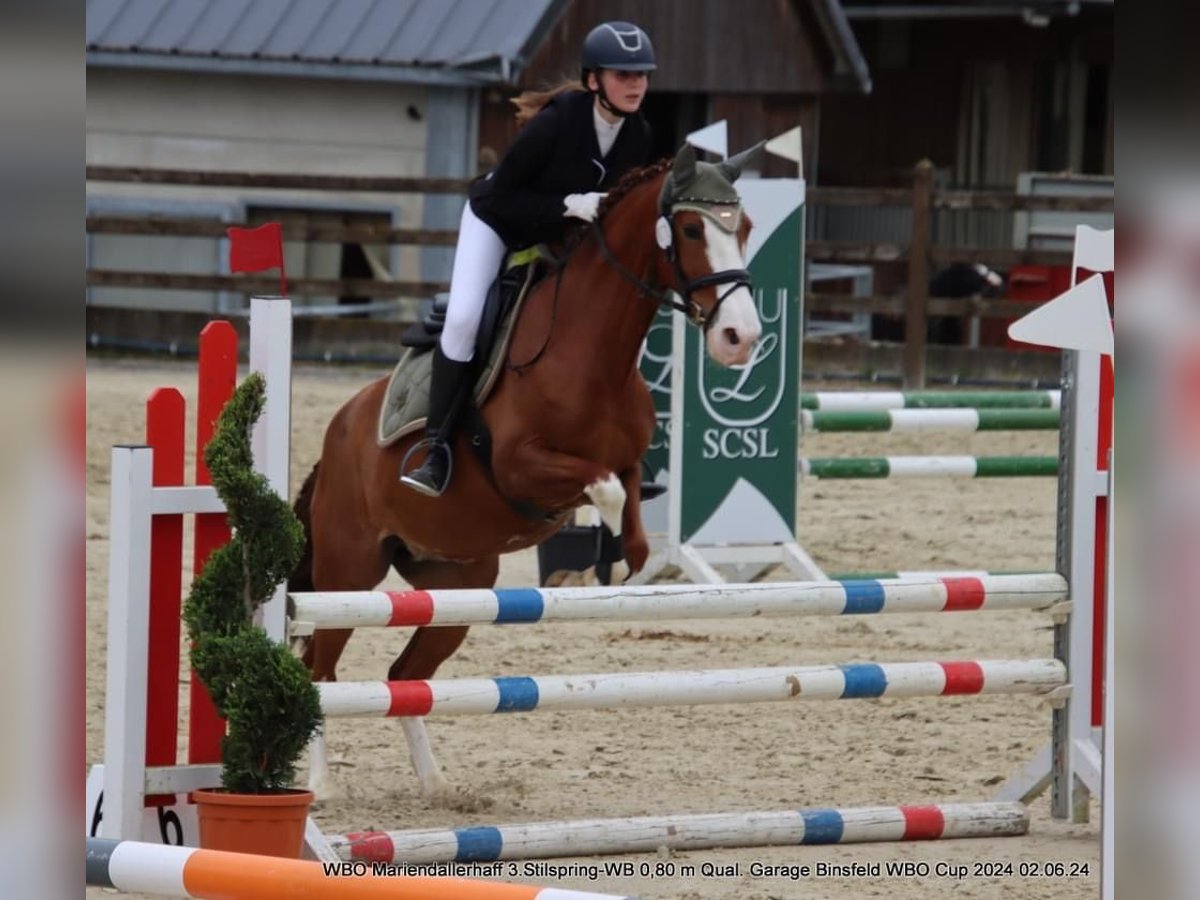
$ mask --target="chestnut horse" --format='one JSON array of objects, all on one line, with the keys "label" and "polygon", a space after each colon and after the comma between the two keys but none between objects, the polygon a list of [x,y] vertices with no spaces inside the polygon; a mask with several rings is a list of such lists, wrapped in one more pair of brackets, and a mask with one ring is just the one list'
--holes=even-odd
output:
[{"label": "chestnut horse", "polygon": [[[685,146],[673,160],[631,173],[606,197],[597,222],[569,240],[565,268],[537,284],[518,313],[503,372],[480,410],[493,439],[490,474],[461,433],[455,441],[453,478],[441,498],[425,497],[398,482],[400,466],[418,434],[381,448],[375,435],[387,377],[368,385],[339,410],[326,431],[321,458],[300,492],[295,506],[309,536],[305,556],[289,583],[290,591],[372,590],[392,567],[416,589],[493,587],[502,554],[537,545],[558,530],[575,507],[591,502],[621,543],[631,572],[643,567],[649,551],[640,516],[641,461],[655,429],[654,403],[638,368],[640,350],[659,305],[669,302],[705,329],[708,354],[723,366],[746,364],[761,330],[742,254],[750,227],[732,184],[753,149],[719,164],[697,162],[693,148]],[[388,671],[388,680],[428,679],[465,639],[467,627],[419,627]],[[430,750],[422,719],[400,719],[424,795],[436,796],[447,787]],[[336,680],[335,668],[351,630],[321,630],[312,635],[303,656],[315,680]],[[314,741],[309,785],[321,796],[330,792],[322,737]],[[535,519],[513,506],[523,502],[550,513]]]}]

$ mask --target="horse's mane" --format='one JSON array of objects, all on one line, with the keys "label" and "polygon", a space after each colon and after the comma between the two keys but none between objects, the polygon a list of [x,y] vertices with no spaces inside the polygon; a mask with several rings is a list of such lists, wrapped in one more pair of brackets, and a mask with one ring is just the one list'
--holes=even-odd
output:
[{"label": "horse's mane", "polygon": [[600,220],[630,192],[639,185],[653,178],[672,167],[674,159],[667,157],[657,162],[641,168],[632,170],[624,175],[606,194],[598,209],[598,216]]},{"label": "horse's mane", "polygon": [[[598,209],[597,221],[602,222],[611,209],[616,207],[626,195],[639,186],[670,169],[674,161],[670,156],[657,162],[628,172],[607,192]],[[590,229],[585,222],[567,230],[562,249],[569,254],[590,232]]]}]

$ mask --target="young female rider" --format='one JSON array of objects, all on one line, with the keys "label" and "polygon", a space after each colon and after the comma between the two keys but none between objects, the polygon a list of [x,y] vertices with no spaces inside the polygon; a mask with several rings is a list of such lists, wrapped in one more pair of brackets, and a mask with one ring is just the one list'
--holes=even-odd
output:
[{"label": "young female rider", "polygon": [[507,251],[559,239],[572,220],[594,221],[603,192],[625,173],[652,161],[649,128],[639,112],[656,59],[648,37],[637,25],[613,21],[595,27],[584,40],[581,56],[583,90],[559,91],[524,125],[497,168],[471,186],[469,202],[463,210],[444,328],[434,351],[425,461],[420,467],[400,477],[402,482],[428,496],[441,496],[448,483],[452,466],[450,446],[456,412],[469,390],[475,340],[487,292]]}]

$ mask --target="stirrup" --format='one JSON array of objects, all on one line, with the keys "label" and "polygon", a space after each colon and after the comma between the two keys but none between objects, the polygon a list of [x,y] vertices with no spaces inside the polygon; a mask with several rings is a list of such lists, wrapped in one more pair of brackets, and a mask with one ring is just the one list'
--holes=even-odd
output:
[{"label": "stirrup", "polygon": [[[407,451],[400,464],[400,482],[426,496],[433,497],[440,497],[449,485],[453,472],[453,456],[448,442],[439,438],[425,437],[418,441]],[[446,458],[446,467],[444,477],[440,488],[412,477],[429,463],[428,461],[435,449],[440,447]],[[428,448],[426,461],[412,473],[406,472],[411,458],[416,451],[422,448]]]}]

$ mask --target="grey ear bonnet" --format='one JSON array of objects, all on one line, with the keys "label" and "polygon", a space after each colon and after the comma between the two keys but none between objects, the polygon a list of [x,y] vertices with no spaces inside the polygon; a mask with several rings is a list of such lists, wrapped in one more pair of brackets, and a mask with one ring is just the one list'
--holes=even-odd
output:
[{"label": "grey ear bonnet", "polygon": [[[746,163],[759,153],[765,142],[760,143],[718,164],[697,161],[695,149],[690,145],[684,145],[676,156],[671,174],[664,180],[659,197],[659,215],[669,217],[672,211],[684,209],[701,213],[727,232],[736,231],[741,219],[740,197],[733,185]],[[731,210],[712,208],[736,206],[737,212],[731,215]]]}]

